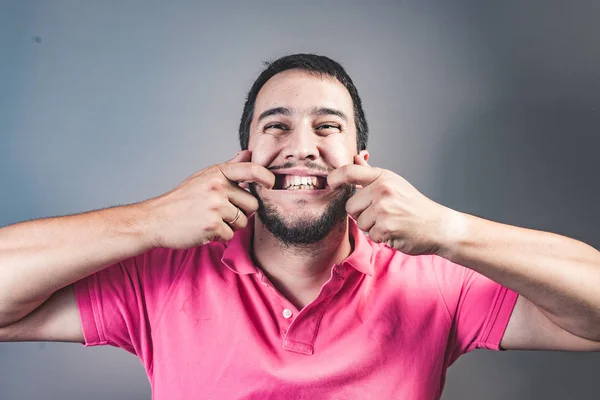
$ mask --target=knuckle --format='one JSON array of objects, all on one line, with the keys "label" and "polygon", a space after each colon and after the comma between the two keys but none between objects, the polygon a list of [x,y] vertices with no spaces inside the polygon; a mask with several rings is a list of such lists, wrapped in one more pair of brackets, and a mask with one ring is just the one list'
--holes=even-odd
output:
[{"label": "knuckle", "polygon": [[223,206],[220,201],[217,201],[220,199],[216,199],[210,204],[209,208],[209,212],[210,212],[216,215],[221,215],[223,210]]},{"label": "knuckle", "polygon": [[206,233],[215,233],[219,228],[221,223],[221,219],[217,220],[217,218],[213,218],[207,223],[204,229]]},{"label": "knuckle", "polygon": [[372,240],[376,242],[381,242],[383,241],[383,237],[382,236],[377,228],[378,227],[375,227],[369,231],[369,235],[371,239]]},{"label": "knuckle", "polygon": [[223,240],[225,241],[229,241],[234,238],[234,234],[233,230],[229,229],[225,229],[221,235],[220,235]]},{"label": "knuckle", "polygon": [[385,196],[390,196],[394,193],[394,189],[392,185],[388,182],[384,181],[380,184],[379,191],[380,195]]},{"label": "knuckle", "polygon": [[263,167],[257,164],[251,164],[250,167],[250,173],[253,177],[257,177],[261,174]]},{"label": "knuckle", "polygon": [[358,220],[357,223],[358,228],[364,232],[367,231],[367,230],[369,227],[365,221]]},{"label": "knuckle", "polygon": [[372,238],[376,238],[378,242],[385,239],[385,230],[380,220],[376,220],[369,233]]},{"label": "knuckle", "polygon": [[213,176],[208,182],[208,190],[214,192],[218,192],[222,190],[224,185],[222,180],[221,178],[217,176]]}]

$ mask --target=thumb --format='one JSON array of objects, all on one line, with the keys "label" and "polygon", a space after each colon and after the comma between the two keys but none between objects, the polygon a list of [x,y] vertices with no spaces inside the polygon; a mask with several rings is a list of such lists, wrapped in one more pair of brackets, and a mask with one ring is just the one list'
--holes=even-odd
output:
[{"label": "thumb", "polygon": [[251,152],[248,150],[240,150],[236,155],[236,156],[231,159],[226,162],[228,163],[232,163],[247,162],[251,160]]}]

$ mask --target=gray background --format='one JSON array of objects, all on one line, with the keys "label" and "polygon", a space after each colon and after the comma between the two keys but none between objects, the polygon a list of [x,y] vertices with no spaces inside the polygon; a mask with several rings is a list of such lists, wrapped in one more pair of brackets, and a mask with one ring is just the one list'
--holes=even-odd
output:
[{"label": "gray background", "polygon": [[[518,1],[480,2],[420,1],[367,4],[344,2],[220,2],[98,1],[14,1],[0,1],[0,225],[40,217],[69,213],[141,200],[164,192],[198,169],[230,158],[237,152],[236,129],[246,91],[261,68],[261,61],[294,52],[314,52],[328,55],[344,63],[362,94],[371,128],[371,163],[400,173],[432,199],[448,206],[499,221],[569,235],[599,247],[600,196],[598,148],[600,144],[600,2]],[[139,360],[121,350],[110,348],[85,349],[77,344],[0,344],[0,399],[149,399],[149,386]],[[598,399],[600,355],[540,352],[491,352],[480,350],[463,357],[450,369],[444,399]]]}]

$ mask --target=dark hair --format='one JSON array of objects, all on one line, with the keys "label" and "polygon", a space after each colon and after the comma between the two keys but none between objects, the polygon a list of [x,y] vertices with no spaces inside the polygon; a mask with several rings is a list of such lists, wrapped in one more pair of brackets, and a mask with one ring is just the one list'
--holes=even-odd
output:
[{"label": "dark hair", "polygon": [[295,54],[282,57],[272,62],[265,62],[266,67],[258,77],[252,86],[247,96],[239,126],[239,138],[241,149],[247,149],[249,140],[250,127],[253,116],[255,103],[258,94],[261,89],[268,80],[278,73],[292,69],[299,69],[313,74],[330,76],[338,80],[348,91],[353,101],[357,138],[357,147],[359,151],[366,149],[368,138],[368,126],[362,106],[361,100],[357,90],[351,79],[342,66],[337,62],[327,57],[313,54]]}]

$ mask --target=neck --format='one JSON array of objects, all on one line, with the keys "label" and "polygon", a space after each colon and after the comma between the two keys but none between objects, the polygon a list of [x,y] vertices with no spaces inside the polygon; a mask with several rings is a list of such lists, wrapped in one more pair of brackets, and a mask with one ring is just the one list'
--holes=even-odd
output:
[{"label": "neck", "polygon": [[255,261],[271,282],[290,302],[300,309],[315,299],[324,283],[330,278],[332,266],[343,261],[352,251],[347,219],[333,228],[329,235],[319,242],[308,245],[291,245],[282,242],[273,235],[256,215],[254,230],[253,251]]}]

